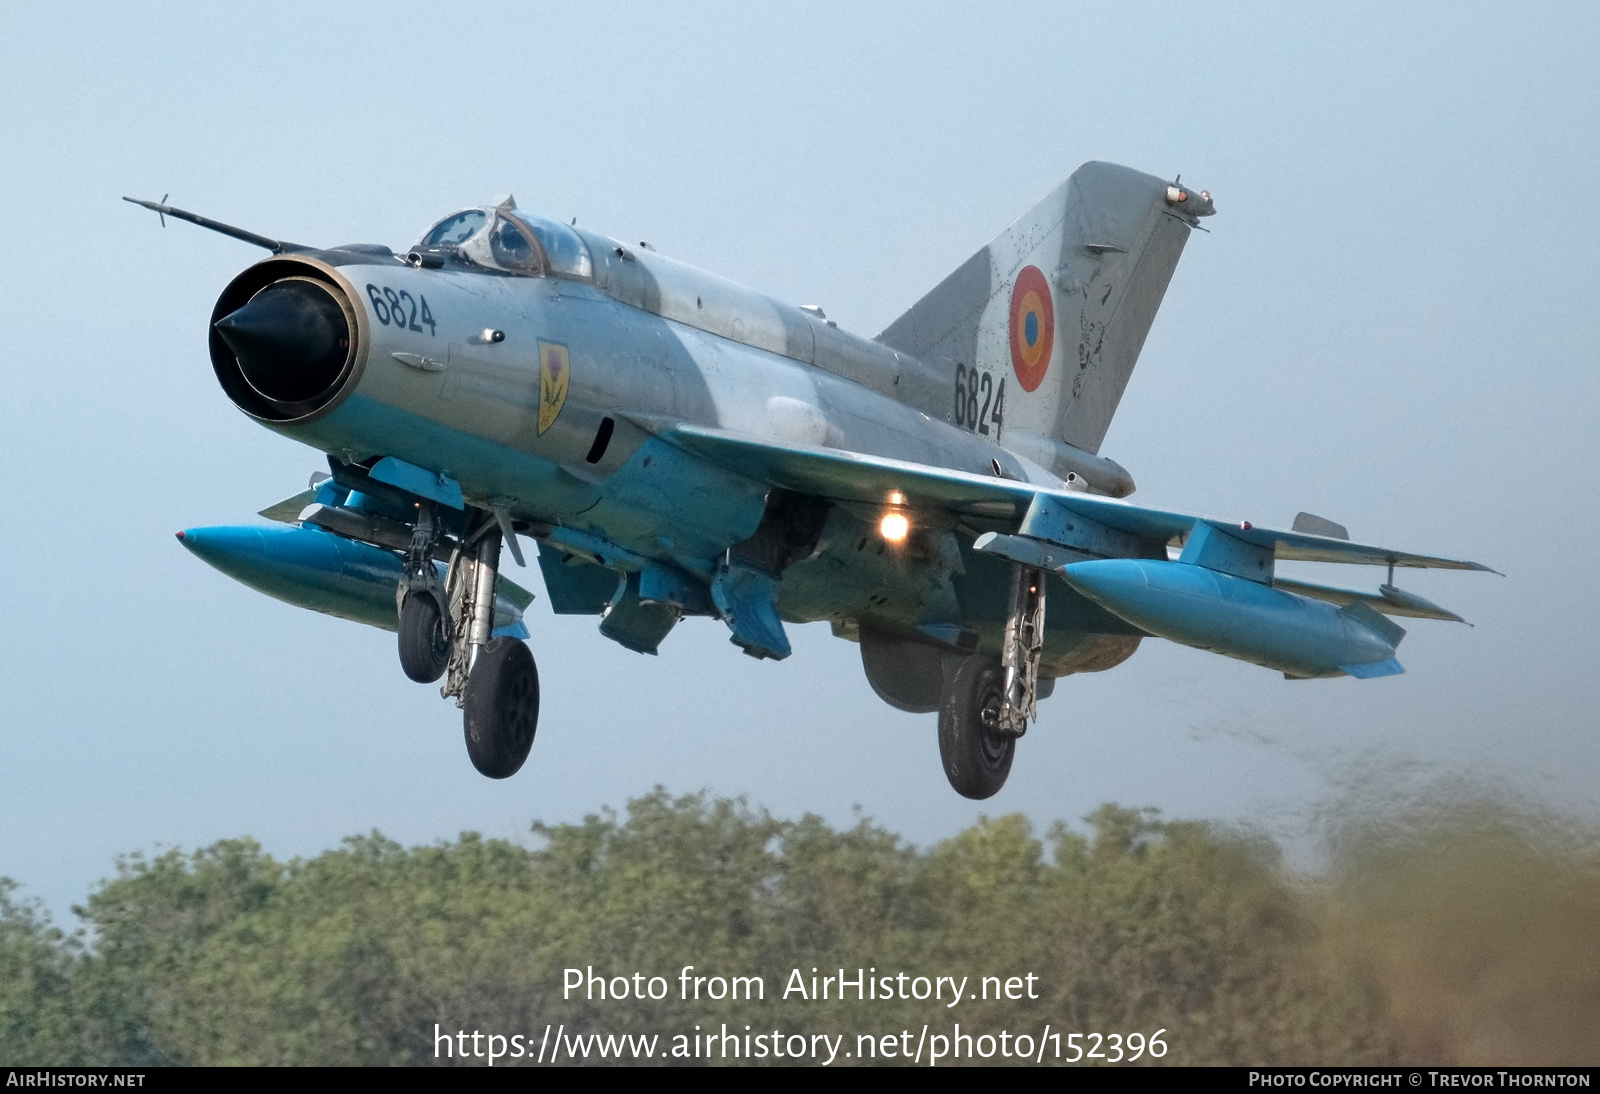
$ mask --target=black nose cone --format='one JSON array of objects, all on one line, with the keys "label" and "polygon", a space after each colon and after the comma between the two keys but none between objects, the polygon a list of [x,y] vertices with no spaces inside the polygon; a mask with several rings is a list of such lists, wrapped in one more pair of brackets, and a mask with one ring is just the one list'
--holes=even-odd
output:
[{"label": "black nose cone", "polygon": [[325,392],[339,380],[349,353],[351,332],[343,309],[328,289],[311,280],[296,278],[277,281],[260,291],[244,305],[215,322],[215,329],[234,355],[246,380],[260,395],[278,404],[304,403]]}]

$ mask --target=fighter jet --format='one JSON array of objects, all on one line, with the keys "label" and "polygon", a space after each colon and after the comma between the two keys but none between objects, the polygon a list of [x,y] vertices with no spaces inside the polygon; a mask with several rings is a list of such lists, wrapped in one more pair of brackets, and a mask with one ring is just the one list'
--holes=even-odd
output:
[{"label": "fighter jet", "polygon": [[[791,653],[785,625],[827,620],[837,636],[857,643],[872,691],[900,711],[938,714],[938,746],[951,787],[968,798],[992,797],[1006,782],[1018,743],[1061,677],[1113,668],[1153,636],[1255,663],[1296,679],[1399,674],[1397,616],[1458,620],[1458,616],[1394,585],[1396,567],[1487,569],[1479,564],[1354,543],[1337,523],[1304,513],[1285,531],[1149,508],[1128,501],[1134,479],[1099,450],[1190,233],[1216,209],[1208,192],[1108,163],[1088,162],[873,339],[844,332],[816,306],[786,304],[658,253],[500,202],[450,213],[402,254],[372,243],[318,249],[269,238],[154,201],[137,204],[270,250],[223,288],[208,325],[209,353],[218,383],[244,415],[329,457],[307,490],[261,511],[275,525],[193,528],[177,534],[189,551],[245,584],[290,603],[397,632],[402,671],[458,703],[470,762],[486,777],[507,778],[522,766],[534,741],[541,689],[523,615],[533,596],[502,574],[503,548],[524,565],[519,537],[531,538],[552,611],[596,616],[601,637],[652,655],[685,616],[720,620],[745,655],[781,661]],[[1387,580],[1372,592],[1288,580],[1274,574],[1282,559],[1386,567]]]}]

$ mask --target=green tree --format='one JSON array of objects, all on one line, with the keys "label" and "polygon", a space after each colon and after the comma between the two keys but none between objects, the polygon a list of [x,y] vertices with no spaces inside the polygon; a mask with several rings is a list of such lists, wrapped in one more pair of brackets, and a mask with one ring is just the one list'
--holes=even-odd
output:
[{"label": "green tree", "polygon": [[8,1065],[73,1064],[90,1063],[78,1039],[73,991],[73,976],[80,940],[67,937],[49,921],[36,903],[18,899],[16,882],[0,877],[0,1061]]}]

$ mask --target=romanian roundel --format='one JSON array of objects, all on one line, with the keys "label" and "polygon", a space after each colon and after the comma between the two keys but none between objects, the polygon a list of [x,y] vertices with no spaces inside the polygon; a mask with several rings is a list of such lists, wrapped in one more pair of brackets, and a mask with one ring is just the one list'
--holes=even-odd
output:
[{"label": "romanian roundel", "polygon": [[1018,380],[1025,391],[1033,392],[1042,382],[1049,365],[1053,343],[1054,314],[1050,290],[1045,277],[1037,267],[1030,265],[1020,271],[1013,286],[1010,308],[1010,338],[1011,360]]}]

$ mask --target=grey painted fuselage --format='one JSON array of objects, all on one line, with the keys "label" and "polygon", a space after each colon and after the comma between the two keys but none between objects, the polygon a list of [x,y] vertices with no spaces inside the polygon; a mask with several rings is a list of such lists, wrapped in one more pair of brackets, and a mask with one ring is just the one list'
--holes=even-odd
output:
[{"label": "grey painted fuselage", "polygon": [[[709,427],[778,444],[842,450],[1060,489],[1069,470],[1103,494],[1132,490],[1126,471],[1095,454],[1193,218],[1173,213],[1160,180],[1106,165],[1088,165],[875,340],[850,335],[823,318],[657,254],[588,233],[569,232],[588,251],[580,276],[516,276],[453,261],[435,269],[351,250],[311,251],[271,258],[240,277],[259,281],[302,273],[337,284],[354,307],[355,351],[349,379],[327,404],[298,418],[256,414],[270,427],[352,464],[391,456],[458,482],[469,504],[502,508],[531,526],[574,532],[628,560],[657,562],[693,581],[708,582],[723,555],[757,533],[773,491],[769,484],[687,454],[659,436],[682,424]],[[878,507],[834,502],[808,552],[782,569],[778,609],[789,622],[831,620],[840,635],[878,634],[965,652],[998,650],[1006,611],[1008,564],[970,550],[973,535],[1002,525],[914,513],[910,538],[896,546],[877,534]],[[1139,633],[1054,579],[1046,625],[1045,676],[1107,668],[1131,654]],[[1025,392],[1008,373],[1005,306],[1020,267],[1046,260],[1058,320],[1049,384]],[[1084,186],[1114,193],[1111,209],[1083,224]],[[1134,298],[1135,327],[1114,325],[1123,291]],[[1090,442],[1076,448],[1062,429],[1076,420]],[[981,374],[989,399],[973,414]],[[431,322],[416,321],[419,301]]]}]

